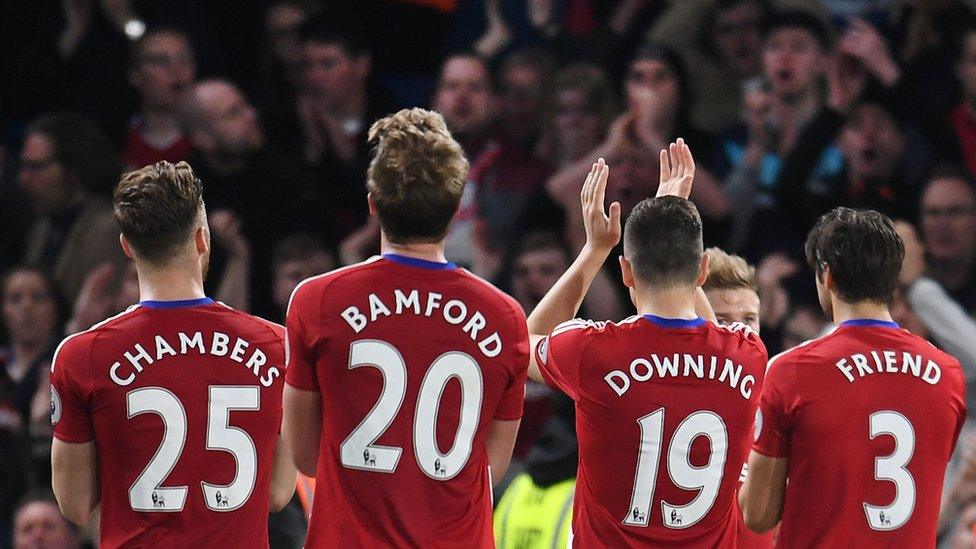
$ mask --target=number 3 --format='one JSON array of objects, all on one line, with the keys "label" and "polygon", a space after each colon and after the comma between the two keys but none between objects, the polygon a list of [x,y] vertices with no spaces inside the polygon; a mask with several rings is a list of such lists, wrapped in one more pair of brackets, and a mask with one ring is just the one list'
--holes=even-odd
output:
[{"label": "number 3", "polygon": [[875,506],[862,502],[870,529],[882,531],[894,530],[904,525],[912,515],[914,507],[916,494],[914,479],[905,467],[912,458],[915,444],[915,435],[913,427],[909,420],[901,414],[893,411],[881,411],[870,415],[870,436],[872,440],[881,435],[889,435],[895,439],[895,450],[891,455],[875,459],[875,478],[879,480],[887,480],[895,484],[895,500],[886,507]]}]

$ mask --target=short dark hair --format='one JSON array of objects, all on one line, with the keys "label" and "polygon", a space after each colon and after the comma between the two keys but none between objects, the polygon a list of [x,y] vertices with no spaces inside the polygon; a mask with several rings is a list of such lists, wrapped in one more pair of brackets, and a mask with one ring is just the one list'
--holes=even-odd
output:
[{"label": "short dark hair", "polygon": [[188,238],[196,226],[197,217],[203,208],[202,185],[187,162],[171,163],[164,160],[124,175],[115,190],[113,200],[115,217],[122,232],[139,257],[153,263],[165,263],[176,247]]},{"label": "short dark hair", "polygon": [[453,139],[442,116],[437,112],[416,108],[405,109],[376,121],[368,131],[368,140],[373,147],[373,156],[367,172],[367,187],[375,203],[380,224],[386,236],[391,242],[399,244],[437,242],[443,239],[458,207],[468,174],[469,164],[460,145]]},{"label": "short dark hair", "polygon": [[285,263],[303,260],[316,253],[325,253],[331,255],[333,254],[326,245],[317,237],[309,233],[296,233],[285,237],[276,243],[273,249],[272,256],[272,270],[275,270]]},{"label": "short dark hair", "polygon": [[343,18],[339,18],[327,11],[313,16],[299,26],[299,38],[303,44],[308,42],[337,45],[343,49],[349,57],[356,57],[370,53],[366,33],[361,24],[359,18],[351,15]]},{"label": "short dark hair", "polygon": [[700,215],[694,203],[680,197],[666,196],[646,199],[636,205],[628,216],[624,230],[624,252],[631,264],[635,278],[649,285],[669,287],[693,284],[698,277],[703,251],[702,223]]},{"label": "short dark hair", "polygon": [[93,122],[85,116],[74,113],[59,113],[41,117],[30,124],[25,134],[38,134],[51,141],[54,151],[54,157],[67,173],[73,176],[85,190],[92,193],[106,195],[117,180],[121,170],[119,160],[112,145],[102,130]]},{"label": "short dark hair", "polygon": [[183,40],[190,50],[192,55],[194,52],[193,44],[188,34],[181,30],[174,27],[162,26],[149,28],[137,41],[133,43],[130,52],[130,63],[132,67],[137,67],[142,64],[144,52],[147,42],[151,39],[160,35],[167,34],[176,36]]},{"label": "short dark hair", "polygon": [[905,252],[903,243],[888,217],[876,211],[839,207],[821,216],[808,236],[805,247],[807,261],[820,281],[826,268],[830,269],[838,294],[843,301],[850,303],[869,301],[879,303],[889,303],[896,288]]},{"label": "short dark hair", "polygon": [[831,33],[824,21],[810,12],[800,9],[786,9],[773,12],[764,22],[762,34],[764,39],[774,32],[784,29],[800,29],[808,32],[814,36],[823,49],[830,49],[831,43]]}]

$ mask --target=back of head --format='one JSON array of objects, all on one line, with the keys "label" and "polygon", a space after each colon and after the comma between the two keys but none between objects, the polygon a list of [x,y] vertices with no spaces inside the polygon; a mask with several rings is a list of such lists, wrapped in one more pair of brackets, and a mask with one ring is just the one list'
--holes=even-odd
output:
[{"label": "back of head", "polygon": [[752,290],[758,293],[758,284],[755,267],[750,266],[742,257],[728,253],[716,247],[712,247],[704,251],[709,258],[709,268],[708,277],[702,288],[706,291],[713,290],[736,289],[742,288]]},{"label": "back of head", "polygon": [[879,212],[839,207],[823,215],[808,235],[805,248],[807,260],[819,280],[823,280],[825,269],[829,268],[836,287],[837,296],[846,303],[872,302],[879,303],[889,303],[897,284],[905,252],[903,242],[896,232],[890,219]]},{"label": "back of head", "polygon": [[630,261],[635,279],[646,285],[666,288],[695,285],[703,256],[702,223],[698,210],[692,202],[682,198],[671,196],[646,199],[635,206],[627,219],[624,231],[624,255]]},{"label": "back of head", "polygon": [[441,115],[432,111],[416,108],[401,110],[374,123],[368,133],[369,142],[374,146],[373,157],[368,170],[367,187],[374,202],[383,232],[389,241],[399,244],[440,242],[445,236],[449,225],[458,207],[468,172],[469,164],[460,145],[453,139]]},{"label": "back of head", "polygon": [[62,166],[86,191],[98,194],[106,194],[120,173],[118,158],[110,142],[104,133],[94,122],[82,115],[73,113],[60,113],[45,116],[34,121],[28,127],[26,133],[41,135],[50,141],[53,146],[55,158]]},{"label": "back of head", "polygon": [[165,264],[191,236],[202,221],[203,211],[202,186],[189,164],[182,162],[173,164],[164,160],[124,175],[115,190],[113,200],[115,217],[123,234],[135,253],[138,259],[155,264]]}]

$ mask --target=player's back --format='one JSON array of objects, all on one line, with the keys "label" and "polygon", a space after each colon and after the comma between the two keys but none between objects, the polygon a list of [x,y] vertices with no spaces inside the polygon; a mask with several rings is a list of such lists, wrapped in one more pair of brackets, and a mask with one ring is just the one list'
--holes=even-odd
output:
[{"label": "player's back", "polygon": [[639,546],[734,547],[740,517],[733,498],[752,437],[753,425],[765,369],[766,351],[758,337],[750,332],[720,327],[703,320],[674,320],[645,315],[614,324],[573,321],[560,325],[539,348],[537,358],[548,382],[566,391],[576,402],[580,458],[573,528],[576,547],[635,547]]},{"label": "player's back", "polygon": [[486,444],[492,420],[515,420],[520,417],[528,355],[524,314],[513,299],[454,265],[388,255],[305,281],[293,294],[288,315],[289,365],[288,383],[298,388],[322,393],[323,420],[314,509],[307,541],[309,547],[421,547],[492,546],[492,503]]},{"label": "player's back", "polygon": [[143,302],[85,332],[66,338],[55,354],[52,377],[55,436],[67,442],[95,442],[99,467],[102,547],[266,547],[270,483],[274,452],[280,429],[284,363],[283,328],[206,299],[177,302]]},{"label": "player's back", "polygon": [[762,431],[756,449],[761,453],[790,459],[779,547],[934,547],[945,468],[965,417],[964,382],[958,361],[891,322],[853,320],[842,324],[832,333],[774,358],[770,363],[762,413],[779,416],[762,418],[769,428]]}]

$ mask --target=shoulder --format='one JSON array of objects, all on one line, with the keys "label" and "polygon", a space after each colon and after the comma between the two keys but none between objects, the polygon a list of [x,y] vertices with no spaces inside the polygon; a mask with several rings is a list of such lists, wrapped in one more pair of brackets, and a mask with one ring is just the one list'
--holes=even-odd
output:
[{"label": "shoulder", "polygon": [[728,325],[721,325],[712,323],[719,332],[735,337],[740,341],[745,343],[759,350],[765,355],[767,352],[765,345],[758,334],[752,328],[745,324],[740,322],[736,322]]},{"label": "shoulder", "polygon": [[377,263],[382,257],[375,256],[362,262],[340,268],[321,274],[310,277],[300,282],[292,292],[289,302],[289,309],[293,303],[314,300],[335,283],[349,277],[353,277],[379,265]]},{"label": "shoulder", "polygon": [[54,352],[51,363],[51,371],[54,372],[59,366],[73,364],[82,359],[90,359],[94,345],[98,338],[108,330],[127,321],[141,310],[139,305],[133,305],[120,313],[104,320],[83,331],[67,336],[59,343]]},{"label": "shoulder", "polygon": [[575,319],[564,322],[556,326],[551,333],[551,337],[564,336],[585,339],[593,339],[616,331],[631,324],[640,317],[634,316],[623,320],[619,322],[597,321],[582,319]]},{"label": "shoulder", "polygon": [[520,304],[512,297],[488,281],[463,268],[460,268],[456,270],[465,280],[469,281],[470,286],[475,292],[480,293],[491,299],[497,299],[510,312],[514,314],[518,317],[524,317],[525,315]]},{"label": "shoulder", "polygon": [[795,347],[786,350],[770,358],[767,367],[767,371],[771,373],[775,368],[784,369],[794,367],[798,364],[812,357],[817,357],[824,348],[829,348],[836,343],[836,335],[834,330],[831,331],[817,338],[805,341]]},{"label": "shoulder", "polygon": [[283,339],[285,334],[285,330],[283,326],[279,324],[235,309],[217,300],[215,304],[223,309],[228,316],[232,319],[234,323],[246,329],[270,332],[278,339]]}]

